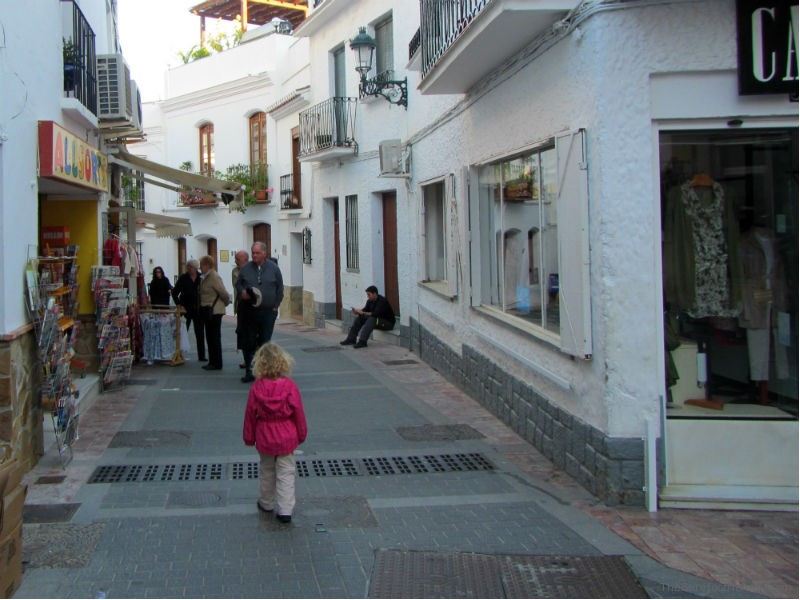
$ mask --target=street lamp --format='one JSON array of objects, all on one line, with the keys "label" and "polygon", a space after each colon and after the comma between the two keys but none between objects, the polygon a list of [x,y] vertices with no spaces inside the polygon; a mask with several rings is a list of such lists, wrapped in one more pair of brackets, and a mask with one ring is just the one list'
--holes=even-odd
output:
[{"label": "street lamp", "polygon": [[360,27],[357,36],[350,41],[350,47],[356,54],[356,70],[360,76],[359,92],[361,97],[381,95],[391,103],[407,107],[407,78],[400,80],[390,80],[391,72],[379,73],[373,79],[368,79],[367,74],[371,71],[376,44],[374,39],[367,33],[365,27]]}]

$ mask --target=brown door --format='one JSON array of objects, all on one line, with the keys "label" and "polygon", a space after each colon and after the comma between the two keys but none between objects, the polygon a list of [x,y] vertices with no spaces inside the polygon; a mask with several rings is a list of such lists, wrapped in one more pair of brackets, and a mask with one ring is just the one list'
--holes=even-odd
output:
[{"label": "brown door", "polygon": [[292,178],[293,191],[292,194],[292,208],[298,208],[302,207],[301,183],[301,164],[299,160],[300,147],[299,128],[292,128],[292,151],[293,155]]},{"label": "brown door", "polygon": [[272,255],[271,250],[271,228],[269,224],[264,223],[253,226],[253,242],[261,242],[265,244],[267,249],[266,251],[268,259]]},{"label": "brown door", "polygon": [[385,289],[384,294],[391,305],[396,315],[400,314],[397,260],[397,225],[396,192],[387,192],[382,195],[383,205],[383,240],[384,262],[384,281]]},{"label": "brown door", "polygon": [[335,281],[336,319],[342,320],[342,302],[341,281],[340,268],[341,270],[340,259],[340,239],[339,216],[339,204],[338,199],[333,200],[334,220],[334,255]]},{"label": "brown door", "polygon": [[186,243],[186,238],[178,238],[177,241],[178,268],[179,273],[184,273],[186,269],[187,256]]},{"label": "brown door", "polygon": [[214,259],[215,268],[218,268],[217,261],[217,242],[216,238],[208,238],[207,243],[207,254]]}]

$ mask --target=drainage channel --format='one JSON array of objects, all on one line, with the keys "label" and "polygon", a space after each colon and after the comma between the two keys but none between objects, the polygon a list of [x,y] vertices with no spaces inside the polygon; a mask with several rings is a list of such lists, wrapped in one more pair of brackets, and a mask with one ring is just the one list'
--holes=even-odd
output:
[{"label": "drainage channel", "polygon": [[[448,454],[327,459],[300,459],[296,461],[297,475],[302,478],[307,477],[382,476],[387,475],[482,471],[494,471],[494,465],[480,453],[455,453]],[[155,465],[106,465],[97,467],[87,483],[134,483],[182,481],[237,480],[259,479],[259,466],[257,462],[235,462],[230,463],[173,464]]]}]

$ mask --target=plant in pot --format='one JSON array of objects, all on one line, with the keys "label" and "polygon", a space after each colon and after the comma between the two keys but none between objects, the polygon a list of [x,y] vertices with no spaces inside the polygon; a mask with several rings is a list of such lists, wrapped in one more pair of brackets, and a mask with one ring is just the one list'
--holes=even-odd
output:
[{"label": "plant in pot", "polygon": [[[191,206],[203,204],[208,204],[202,193],[202,190],[192,188],[188,186],[181,186],[180,197],[180,203],[184,206]],[[190,161],[185,161],[179,165],[180,169],[187,172],[193,172],[193,163]]]},{"label": "plant in pot", "polygon": [[224,173],[220,174],[219,178],[231,182],[238,184],[242,190],[242,202],[229,203],[229,209],[238,210],[245,213],[247,207],[256,203],[255,193],[251,176],[250,167],[242,163],[238,163],[228,167]]},{"label": "plant in pot", "polygon": [[253,187],[255,195],[255,203],[265,204],[269,202],[271,194],[273,190],[268,185],[267,165],[262,163],[250,165],[252,187]]},{"label": "plant in pot", "polygon": [[74,43],[69,39],[63,37],[62,55],[63,59],[64,79],[64,93],[74,93],[77,77],[77,73],[80,63],[80,59],[78,50]]}]

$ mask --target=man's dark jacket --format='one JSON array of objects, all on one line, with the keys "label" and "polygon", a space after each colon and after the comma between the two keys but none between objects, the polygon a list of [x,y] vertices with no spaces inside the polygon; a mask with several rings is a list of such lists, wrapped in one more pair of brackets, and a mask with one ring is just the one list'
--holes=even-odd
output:
[{"label": "man's dark jacket", "polygon": [[392,307],[386,298],[378,294],[376,300],[368,300],[362,310],[369,313],[373,317],[387,321],[394,325],[395,321],[395,316]]},{"label": "man's dark jacket", "polygon": [[[236,283],[236,295],[240,296],[247,288],[257,288],[261,291],[262,297],[261,303],[257,310],[276,309],[283,301],[284,289],[281,271],[275,262],[266,259],[259,267],[252,260],[240,269],[239,276]],[[239,303],[240,307],[249,303],[240,298]],[[260,285],[259,282],[259,270],[260,272]]]}]

